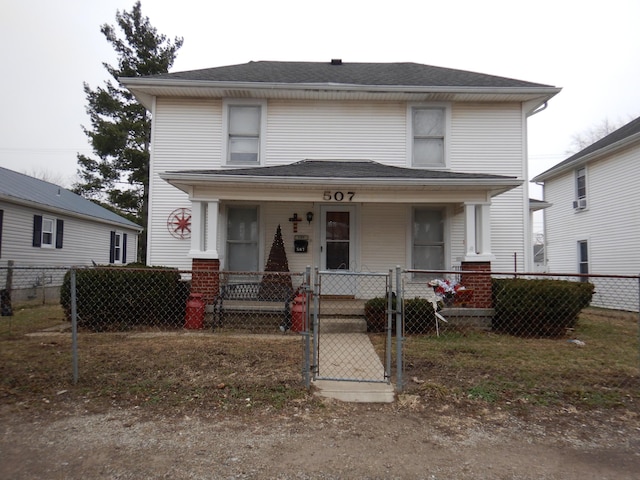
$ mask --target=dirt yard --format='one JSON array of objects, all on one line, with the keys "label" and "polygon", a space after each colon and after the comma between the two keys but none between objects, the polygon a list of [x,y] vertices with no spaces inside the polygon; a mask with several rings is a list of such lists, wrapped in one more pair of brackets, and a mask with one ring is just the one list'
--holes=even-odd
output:
[{"label": "dirt yard", "polygon": [[[637,479],[640,468],[640,404],[635,374],[636,348],[631,340],[630,354],[620,354],[620,346],[631,334],[611,337],[614,321],[603,322],[604,334],[587,322],[581,336],[588,344],[580,349],[563,340],[555,341],[460,335],[449,338],[415,338],[408,340],[407,391],[391,404],[348,404],[321,399],[301,387],[301,345],[294,336],[231,336],[179,332],[138,335],[134,332],[80,335],[80,380],[77,386],[70,383],[71,341],[68,333],[47,332],[25,335],[14,320],[12,330],[0,337],[0,479],[348,479]],[[57,313],[44,313],[55,322]]]},{"label": "dirt yard", "polygon": [[414,478],[419,479],[636,479],[640,470],[640,419],[628,412],[616,411],[580,413],[570,410],[533,409],[528,418],[507,413],[498,408],[474,410],[468,406],[440,404],[426,405],[416,396],[401,397],[394,405],[345,404],[333,401],[302,400],[289,411],[275,411],[269,408],[251,409],[251,413],[222,413],[195,409],[173,414],[170,408],[150,412],[143,408],[129,407],[94,408],[89,401],[83,404],[59,402],[51,410],[39,409],[32,413],[5,407],[0,414],[0,478],[13,479],[55,478],[66,479],[250,479],[254,478],[309,479],[365,478],[374,479]]}]

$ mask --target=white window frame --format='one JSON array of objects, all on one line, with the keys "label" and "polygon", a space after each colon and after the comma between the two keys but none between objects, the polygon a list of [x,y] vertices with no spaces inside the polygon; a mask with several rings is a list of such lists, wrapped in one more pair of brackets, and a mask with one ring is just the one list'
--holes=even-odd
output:
[{"label": "white window frame", "polygon": [[[590,243],[589,239],[582,238],[577,240],[576,244],[577,250],[576,254],[577,258],[577,272],[583,274],[588,274],[590,269]],[[585,262],[582,257],[582,247],[583,243],[586,247],[586,253],[587,257]],[[586,265],[588,271],[582,272],[581,265]],[[588,278],[584,277],[580,277],[580,281],[587,282]]]},{"label": "white window frame", "polygon": [[114,237],[114,264],[122,264],[123,239],[123,236],[122,232],[116,231]]},{"label": "white window frame", "polygon": [[[442,169],[449,168],[449,164],[451,129],[451,105],[448,103],[409,103],[407,106],[406,118],[407,134],[407,165],[414,168],[435,169]],[[444,112],[443,156],[442,164],[428,164],[414,165],[413,156],[414,158],[414,141],[413,114],[415,109],[438,109]]]},{"label": "white window frame", "polygon": [[[41,248],[55,248],[56,242],[56,226],[57,220],[54,218],[42,216],[41,246]],[[51,222],[51,230],[45,230],[45,225],[47,222]],[[45,242],[45,234],[50,234],[51,238],[50,242]]]},{"label": "white window frame", "polygon": [[[240,99],[225,99],[223,102],[223,109],[222,113],[223,117],[222,140],[222,165],[232,167],[247,167],[264,165],[265,149],[267,104],[266,100]],[[230,108],[235,106],[251,106],[260,107],[260,121],[258,145],[258,155],[257,162],[240,163],[236,162],[233,163],[229,161],[230,152],[229,145],[230,139],[229,124]]]},{"label": "white window frame", "polygon": [[[586,209],[588,205],[587,198],[588,194],[588,190],[587,186],[588,182],[587,171],[587,166],[582,166],[575,169],[574,173],[574,177],[575,199],[574,208],[578,211]],[[581,196],[579,183],[581,178],[583,179],[584,183],[584,192]]]},{"label": "white window frame", "polygon": [[434,204],[436,205],[426,205],[414,206],[409,209],[409,220],[408,251],[410,255],[409,263],[414,269],[415,263],[414,252],[415,244],[414,239],[415,215],[417,210],[436,210],[441,211],[443,220],[443,237],[442,241],[443,251],[443,268],[446,269],[450,268],[449,255],[450,255],[449,246],[449,209],[445,206]]},{"label": "white window frame", "polygon": [[229,245],[233,242],[229,238],[228,222],[230,218],[230,209],[235,208],[252,208],[256,210],[257,232],[256,243],[257,267],[256,271],[260,271],[263,261],[262,246],[264,242],[262,225],[263,221],[261,217],[262,211],[259,205],[251,203],[232,203],[225,206],[224,213],[224,222],[225,226],[224,235],[225,239],[224,246],[224,267],[226,271],[231,271],[229,264],[230,256],[230,250]]}]

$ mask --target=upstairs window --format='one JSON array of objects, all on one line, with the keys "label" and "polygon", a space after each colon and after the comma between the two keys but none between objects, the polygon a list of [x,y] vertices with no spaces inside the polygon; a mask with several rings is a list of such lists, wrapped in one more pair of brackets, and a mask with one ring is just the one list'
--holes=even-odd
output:
[{"label": "upstairs window", "polygon": [[583,168],[578,168],[575,172],[575,194],[574,209],[585,209],[587,206],[587,196],[586,173],[586,167],[581,167]]},{"label": "upstairs window", "polygon": [[225,124],[226,132],[226,164],[231,165],[244,166],[259,165],[262,159],[263,129],[263,125],[264,105],[252,103],[229,103],[225,104],[226,120]]},{"label": "upstairs window", "polygon": [[445,160],[446,140],[447,110],[443,107],[411,107],[411,166],[416,167],[443,167],[447,164]]}]

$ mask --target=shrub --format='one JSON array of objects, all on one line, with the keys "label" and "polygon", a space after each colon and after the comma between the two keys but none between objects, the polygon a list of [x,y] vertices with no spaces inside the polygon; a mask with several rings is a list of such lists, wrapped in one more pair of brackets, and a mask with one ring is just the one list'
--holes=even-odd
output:
[{"label": "shrub", "polygon": [[[405,334],[421,334],[430,332],[435,330],[435,315],[432,303],[426,299],[417,298],[404,301]],[[387,313],[388,301],[387,297],[376,297],[365,302],[365,316],[368,332],[377,333],[385,332],[387,325]],[[395,315],[392,319],[392,332],[395,333]],[[394,295],[392,302],[392,308],[396,309],[396,300]]]},{"label": "shrub", "polygon": [[[125,330],[141,325],[168,326],[180,326],[184,321],[186,303],[189,293],[189,284],[181,280],[179,271],[160,267],[142,269],[139,265],[112,268],[82,269],[76,270],[76,301],[78,320],[78,325],[97,331]],[[61,290],[61,303],[68,320],[71,314],[70,272],[66,273]]]},{"label": "shrub", "polygon": [[564,335],[568,329],[575,327],[580,311],[590,304],[595,287],[590,283],[559,280],[497,279],[492,279],[493,302],[495,307],[495,313],[492,323],[492,330],[519,336],[544,337],[556,337]]},{"label": "shrub", "polygon": [[[365,302],[365,318],[367,326],[367,332],[374,333],[386,332],[387,322],[387,317],[388,297],[376,297]],[[392,302],[392,308],[396,309],[396,300],[394,295]],[[395,325],[395,319],[392,319],[392,324]]]}]

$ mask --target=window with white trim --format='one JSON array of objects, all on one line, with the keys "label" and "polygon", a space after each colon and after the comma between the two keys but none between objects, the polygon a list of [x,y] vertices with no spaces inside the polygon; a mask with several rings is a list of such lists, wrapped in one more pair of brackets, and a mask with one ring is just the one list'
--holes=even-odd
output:
[{"label": "window with white trim", "polygon": [[422,270],[445,270],[445,215],[443,209],[427,208],[415,208],[413,212],[412,259],[412,268]]},{"label": "window with white trim", "polygon": [[575,197],[574,208],[579,209],[585,209],[587,206],[587,195],[586,172],[586,167],[582,167],[575,170]]},{"label": "window with white trim", "polygon": [[32,246],[42,248],[51,248],[62,249],[63,247],[64,220],[38,215],[33,215],[33,225]]},{"label": "window with white trim", "polygon": [[226,246],[227,254],[227,270],[234,272],[254,272],[259,270],[259,255],[258,240],[259,236],[258,219],[258,208],[254,206],[229,206],[227,210],[227,242]]},{"label": "window with white trim", "polygon": [[226,155],[225,164],[233,166],[243,166],[260,165],[262,158],[264,121],[263,119],[265,108],[264,102],[252,103],[229,101],[224,103],[224,113],[225,117],[224,128]]},{"label": "window with white trim", "polygon": [[127,264],[127,234],[125,233],[115,231],[111,231],[110,236],[109,264]]},{"label": "window with white trim", "polygon": [[414,106],[410,108],[411,144],[411,167],[442,167],[446,166],[446,144],[447,122],[447,109],[443,106]]},{"label": "window with white trim", "polygon": [[[584,274],[589,274],[589,265],[588,244],[588,240],[582,240],[577,242],[578,250],[578,269],[579,273]],[[584,282],[588,282],[588,277],[581,277],[580,281]]]}]

